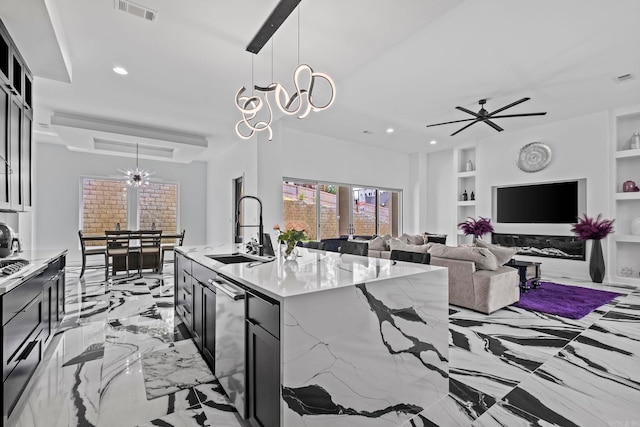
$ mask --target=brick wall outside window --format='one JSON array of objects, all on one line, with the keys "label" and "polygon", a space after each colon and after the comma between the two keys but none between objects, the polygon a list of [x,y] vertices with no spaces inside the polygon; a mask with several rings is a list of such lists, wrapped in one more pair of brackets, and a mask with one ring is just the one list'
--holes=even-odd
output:
[{"label": "brick wall outside window", "polygon": [[120,223],[122,229],[126,229],[127,221],[127,185],[123,181],[85,178],[83,182],[82,194],[83,200],[83,233],[86,235],[99,235],[104,234],[105,230],[116,230],[116,223]]}]

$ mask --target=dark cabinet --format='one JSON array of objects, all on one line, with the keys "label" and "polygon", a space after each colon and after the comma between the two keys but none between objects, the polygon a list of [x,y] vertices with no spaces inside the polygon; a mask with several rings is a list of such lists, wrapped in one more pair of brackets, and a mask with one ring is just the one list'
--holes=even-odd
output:
[{"label": "dark cabinet", "polygon": [[50,262],[44,270],[0,297],[2,304],[2,346],[1,350],[3,365],[2,414],[5,420],[10,416],[28,382],[41,360],[44,350],[50,342],[64,314],[64,286],[66,258],[62,256]]},{"label": "dark cabinet", "polygon": [[33,113],[32,108],[33,78],[4,26],[0,20],[0,210],[19,211],[31,210],[32,200],[32,131]]},{"label": "dark cabinet", "polygon": [[202,350],[203,321],[203,289],[201,284],[197,280],[193,280],[192,282],[193,294],[193,308],[192,315],[193,313],[192,328],[192,337],[197,347]]},{"label": "dark cabinet", "polygon": [[247,356],[248,420],[253,427],[275,427],[280,426],[280,341],[248,317],[247,324],[248,352]]},{"label": "dark cabinet", "polygon": [[214,290],[207,286],[203,288],[203,320],[204,330],[202,336],[202,346],[201,351],[206,361],[213,367],[215,363],[215,342],[216,334],[215,330],[216,326],[216,294]]}]

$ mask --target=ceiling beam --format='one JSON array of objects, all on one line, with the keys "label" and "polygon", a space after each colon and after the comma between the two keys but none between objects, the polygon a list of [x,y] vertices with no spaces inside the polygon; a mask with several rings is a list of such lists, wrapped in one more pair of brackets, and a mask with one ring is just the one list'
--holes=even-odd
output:
[{"label": "ceiling beam", "polygon": [[257,55],[262,48],[271,38],[278,29],[300,2],[302,0],[280,0],[260,29],[246,48],[247,51]]}]

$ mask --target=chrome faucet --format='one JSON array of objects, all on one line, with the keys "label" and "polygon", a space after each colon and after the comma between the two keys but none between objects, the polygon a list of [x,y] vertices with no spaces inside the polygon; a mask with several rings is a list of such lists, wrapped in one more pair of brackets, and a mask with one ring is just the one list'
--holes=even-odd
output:
[{"label": "chrome faucet", "polygon": [[[258,227],[258,255],[264,255],[264,242],[263,227],[262,206],[262,202],[258,197],[246,195],[239,198],[237,203],[235,219],[235,230],[234,243],[242,243],[241,228]],[[252,199],[257,201],[259,205],[259,224],[250,224],[248,225],[240,224],[240,208],[242,200],[247,198]],[[254,246],[252,244],[252,249]]]}]

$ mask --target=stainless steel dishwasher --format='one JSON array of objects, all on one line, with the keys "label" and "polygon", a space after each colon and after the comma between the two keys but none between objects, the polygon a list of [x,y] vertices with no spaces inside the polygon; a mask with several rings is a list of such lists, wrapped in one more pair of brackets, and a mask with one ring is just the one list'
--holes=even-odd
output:
[{"label": "stainless steel dishwasher", "polygon": [[246,409],[246,387],[245,346],[246,341],[245,314],[245,290],[226,277],[218,275],[214,278],[208,279],[209,284],[216,289],[215,356],[214,373],[238,412],[243,419],[247,418]]}]

